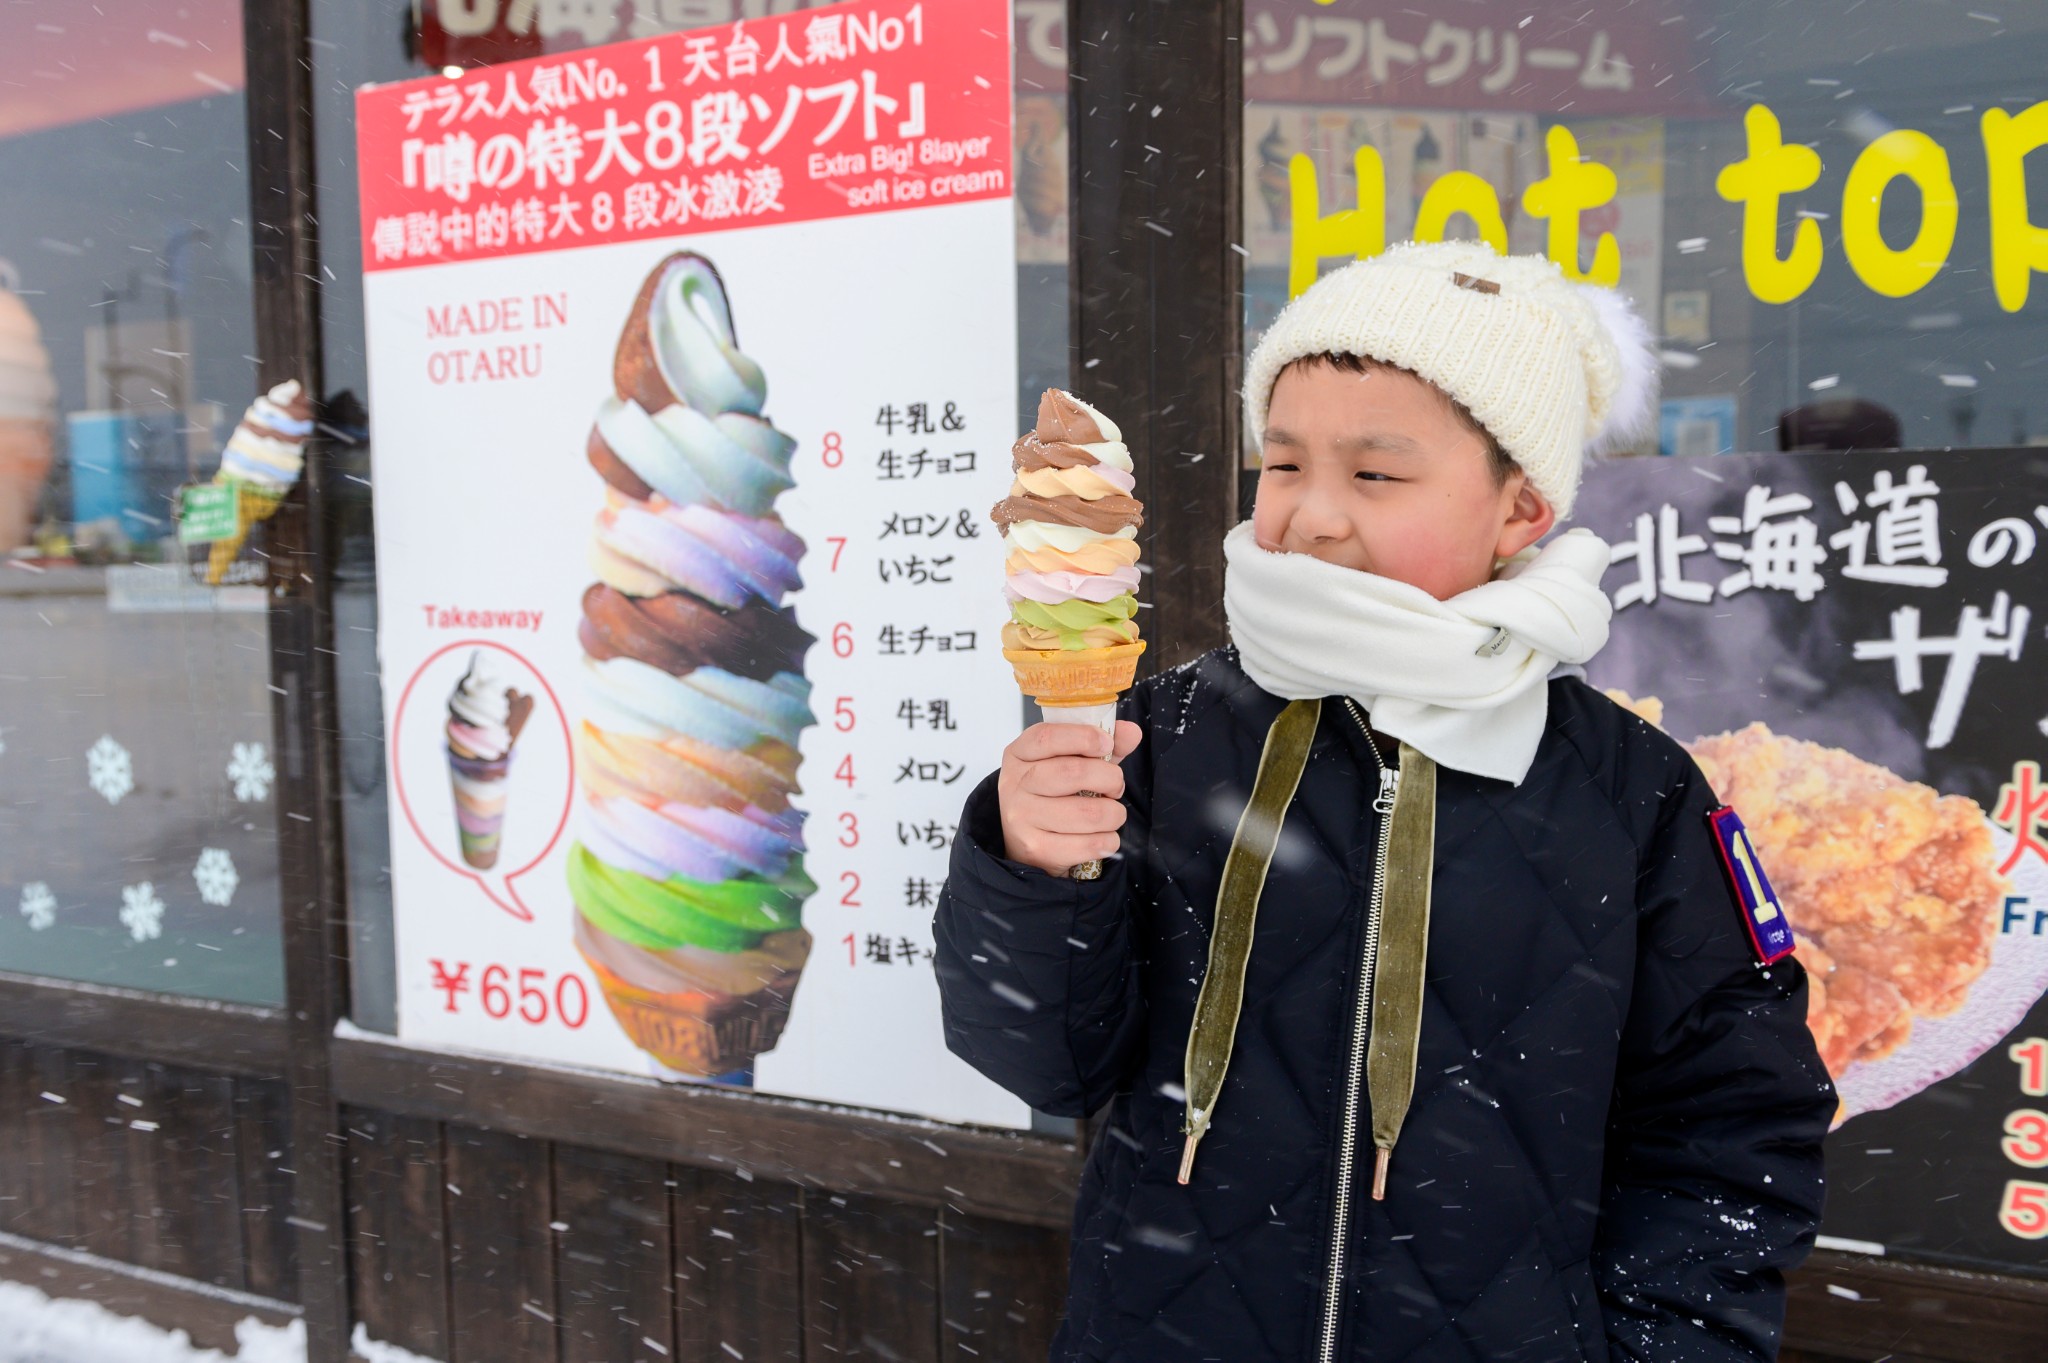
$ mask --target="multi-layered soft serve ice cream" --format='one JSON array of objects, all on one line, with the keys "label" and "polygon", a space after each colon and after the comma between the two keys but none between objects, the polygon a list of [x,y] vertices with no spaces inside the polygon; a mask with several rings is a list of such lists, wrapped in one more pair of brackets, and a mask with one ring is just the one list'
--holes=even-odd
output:
[{"label": "multi-layered soft serve ice cream", "polygon": [[289,380],[275,386],[250,404],[224,448],[216,481],[248,482],[275,489],[287,489],[297,481],[303,468],[304,446],[314,427],[311,402],[298,380]]},{"label": "multi-layered soft serve ice cream", "polygon": [[798,626],[784,598],[798,586],[803,544],[775,515],[774,500],[790,487],[793,441],[761,415],[767,387],[760,367],[738,348],[725,288],[708,259],[684,251],[656,266],[633,304],[614,361],[614,393],[600,405],[586,456],[606,484],[590,551],[597,580],[585,591],[579,631],[589,683],[575,742],[584,816],[568,864],[577,946],[598,977],[610,1007],[634,1042],[670,1069],[697,1075],[733,1075],[778,1040],[811,938],[800,926],[800,905],[815,888],[802,869],[802,814],[795,809],[799,731],[814,722],[801,667],[812,638]]},{"label": "multi-layered soft serve ice cream", "polygon": [[288,380],[275,386],[252,402],[228,440],[213,482],[234,488],[236,497],[236,524],[234,534],[209,546],[206,580],[218,584],[241,552],[255,526],[272,517],[303,470],[305,444],[314,430],[313,405],[299,380]]},{"label": "multi-layered soft serve ice cream", "polygon": [[480,870],[492,869],[498,860],[506,811],[510,768],[515,744],[533,710],[534,698],[515,689],[502,677],[491,654],[481,649],[473,651],[468,669],[449,698],[445,732],[461,854],[466,864]]},{"label": "multi-layered soft serve ice cream", "polygon": [[1004,592],[1013,617],[1002,633],[1005,649],[1078,650],[1107,648],[1137,642],[1135,593],[1139,582],[1137,529],[1143,522],[1142,506],[1134,497],[1133,461],[1114,422],[1069,393],[1049,388],[1041,398],[1035,427],[1012,446],[1014,479],[1009,495],[990,512],[1002,532],[1006,551]]},{"label": "multi-layered soft serve ice cream", "polygon": [[[1070,393],[1050,388],[1041,397],[1035,427],[1012,446],[1014,479],[1009,495],[990,512],[1003,532],[1006,552],[1004,590],[1012,618],[1002,632],[1003,651],[1023,692],[1036,698],[1046,719],[1113,732],[1116,700],[1134,682],[1137,659],[1145,649],[1134,619],[1140,574],[1136,536],[1144,508],[1136,498],[1132,458],[1114,422]],[[1067,872],[1077,880],[1099,876],[1100,862],[1085,862]]]}]

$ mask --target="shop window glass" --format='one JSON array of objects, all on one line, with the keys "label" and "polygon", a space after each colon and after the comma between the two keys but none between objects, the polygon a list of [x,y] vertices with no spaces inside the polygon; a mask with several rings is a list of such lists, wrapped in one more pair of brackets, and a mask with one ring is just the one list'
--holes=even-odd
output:
[{"label": "shop window glass", "polygon": [[1637,453],[1704,454],[1775,449],[2000,446],[2048,442],[2048,405],[2039,376],[2048,306],[2033,272],[2045,266],[2033,224],[2048,216],[2048,133],[2048,12],[2035,5],[1985,9],[1907,0],[1597,0],[1567,9],[1480,1],[1418,8],[1365,0],[1247,0],[1245,18],[1244,224],[1247,345],[1318,272],[1407,237],[1486,236],[1519,251],[1547,251],[1571,270],[1621,284],[1659,333],[1664,364],[1661,420]]},{"label": "shop window glass", "polygon": [[88,15],[55,0],[27,0],[0,13],[8,76],[0,88],[0,308],[0,970],[253,1003],[282,1002],[274,763],[261,527],[222,563],[220,586],[201,581],[211,550],[179,543],[179,488],[210,481],[255,389],[241,6],[234,0],[190,0],[172,9],[131,0],[105,0]]},{"label": "shop window glass", "polygon": [[[312,0],[317,164],[324,286],[323,331],[327,418],[338,440],[329,488],[336,535],[335,617],[345,828],[353,949],[352,1012],[357,1025],[390,1032],[396,1029],[386,765],[376,641],[375,564],[367,422],[367,390],[353,92],[365,83],[410,79],[438,71],[454,75],[479,67],[616,41],[820,6],[790,0],[604,0],[572,6],[516,5],[506,0],[420,1],[407,13],[340,0]],[[1018,430],[1030,427],[1042,389],[1066,384],[1068,373],[1068,146],[1064,0],[1016,0],[1015,126],[1018,281]]]},{"label": "shop window glass", "polygon": [[[2038,1160],[2019,1134],[2038,1113],[2042,970],[2020,966],[2039,940],[2026,844],[2037,777],[2039,609],[2028,594],[2039,461],[2024,446],[2048,443],[2042,232],[2048,201],[2048,9],[1880,0],[1602,0],[1567,7],[1246,0],[1244,213],[1248,343],[1321,272],[1409,237],[1482,236],[1627,291],[1658,336],[1662,419],[1638,441],[1633,458],[1591,467],[1573,515],[1614,545],[1612,630],[1587,679],[1686,746],[1718,792],[1752,819],[1746,876],[1766,867],[1805,973],[1807,1021],[1839,1095],[1820,1248],[2039,1273]],[[1937,995],[1914,984],[1935,967],[1950,969]]]}]

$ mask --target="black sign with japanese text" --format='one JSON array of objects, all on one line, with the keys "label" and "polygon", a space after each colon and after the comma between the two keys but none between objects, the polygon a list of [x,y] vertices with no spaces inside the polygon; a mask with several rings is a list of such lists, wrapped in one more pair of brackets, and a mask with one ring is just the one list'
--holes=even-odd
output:
[{"label": "black sign with japanese text", "polygon": [[1616,546],[1605,587],[1616,608],[1610,644],[1589,667],[1590,679],[1667,730],[1693,753],[1723,799],[1738,810],[1792,924],[1813,986],[1809,1022],[1843,1099],[1829,1147],[1829,1198],[1823,1245],[2048,1272],[2048,793],[2039,771],[2048,740],[2048,448],[1914,454],[1788,454],[1616,461],[1590,471],[1574,518]]}]

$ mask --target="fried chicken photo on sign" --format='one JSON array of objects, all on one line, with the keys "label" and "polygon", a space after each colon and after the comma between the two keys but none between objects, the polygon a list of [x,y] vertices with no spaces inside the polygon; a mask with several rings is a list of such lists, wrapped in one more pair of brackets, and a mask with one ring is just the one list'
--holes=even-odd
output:
[{"label": "fried chicken photo on sign", "polygon": [[1989,966],[1999,904],[2010,886],[2000,875],[1982,807],[1967,797],[1943,794],[1846,752],[1776,734],[1759,722],[1739,731],[1703,737],[1687,745],[1721,799],[1740,812],[1799,940],[1799,956],[1811,978],[1809,1023],[1829,1072],[1839,1078],[1854,1062],[1880,1060],[1905,1044],[1916,1016],[1941,1017],[1962,1007],[1971,986]]},{"label": "fried chicken photo on sign", "polygon": [[[1997,860],[1983,810],[1966,796],[1945,795],[1841,750],[1778,735],[1760,722],[1742,730],[1699,738],[1686,745],[1722,801],[1740,812],[1798,939],[1797,955],[1810,976],[1809,1025],[1831,1076],[1839,1079],[1855,1062],[1882,1060],[1908,1041],[1915,1016],[1937,1017],[1957,1011],[1989,965],[1999,907],[2011,884],[1994,869]],[[1655,726],[1665,727],[1662,700],[1609,689],[1606,695]]]}]

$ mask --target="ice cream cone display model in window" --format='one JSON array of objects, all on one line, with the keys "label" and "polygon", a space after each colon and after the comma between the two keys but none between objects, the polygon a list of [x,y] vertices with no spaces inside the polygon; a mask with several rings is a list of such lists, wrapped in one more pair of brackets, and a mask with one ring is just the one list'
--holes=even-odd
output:
[{"label": "ice cream cone display model in window", "polygon": [[274,516],[302,471],[305,445],[313,430],[313,403],[299,381],[291,380],[277,385],[251,403],[226,444],[213,483],[233,487],[236,498],[234,534],[209,544],[205,581],[218,586],[242,552],[256,526]]},{"label": "ice cream cone display model in window", "polygon": [[35,511],[50,471],[53,453],[56,383],[37,323],[24,302],[8,285],[6,276],[0,276],[0,555],[27,544],[35,521]]},{"label": "ice cream cone display model in window", "polygon": [[[1023,692],[1034,697],[1048,721],[1087,724],[1111,732],[1117,697],[1134,683],[1136,663],[1144,648],[1135,619],[1139,575],[1136,533],[1143,520],[1143,507],[1134,497],[1133,461],[1114,422],[1070,393],[1049,388],[1041,398],[1035,427],[1013,445],[1013,485],[990,514],[1002,532],[1006,557],[1004,591],[1012,616],[1002,633],[1005,655]],[[1075,879],[1099,876],[1099,863],[1085,863],[1069,871]]]},{"label": "ice cream cone display model in window", "polygon": [[806,546],[779,520],[773,504],[791,485],[792,440],[762,415],[767,389],[762,369],[739,348],[725,286],[709,259],[682,251],[657,264],[634,299],[614,356],[613,392],[601,402],[584,453],[605,488],[589,550],[596,579],[584,592],[579,630],[585,672],[584,705],[575,734],[581,822],[568,864],[576,946],[596,976],[608,1006],[632,1041],[667,1069],[694,1077],[738,1077],[779,1040],[811,941],[799,913],[815,886],[803,872],[802,814],[796,809],[799,732],[814,722],[802,666],[812,640],[786,605]]}]

